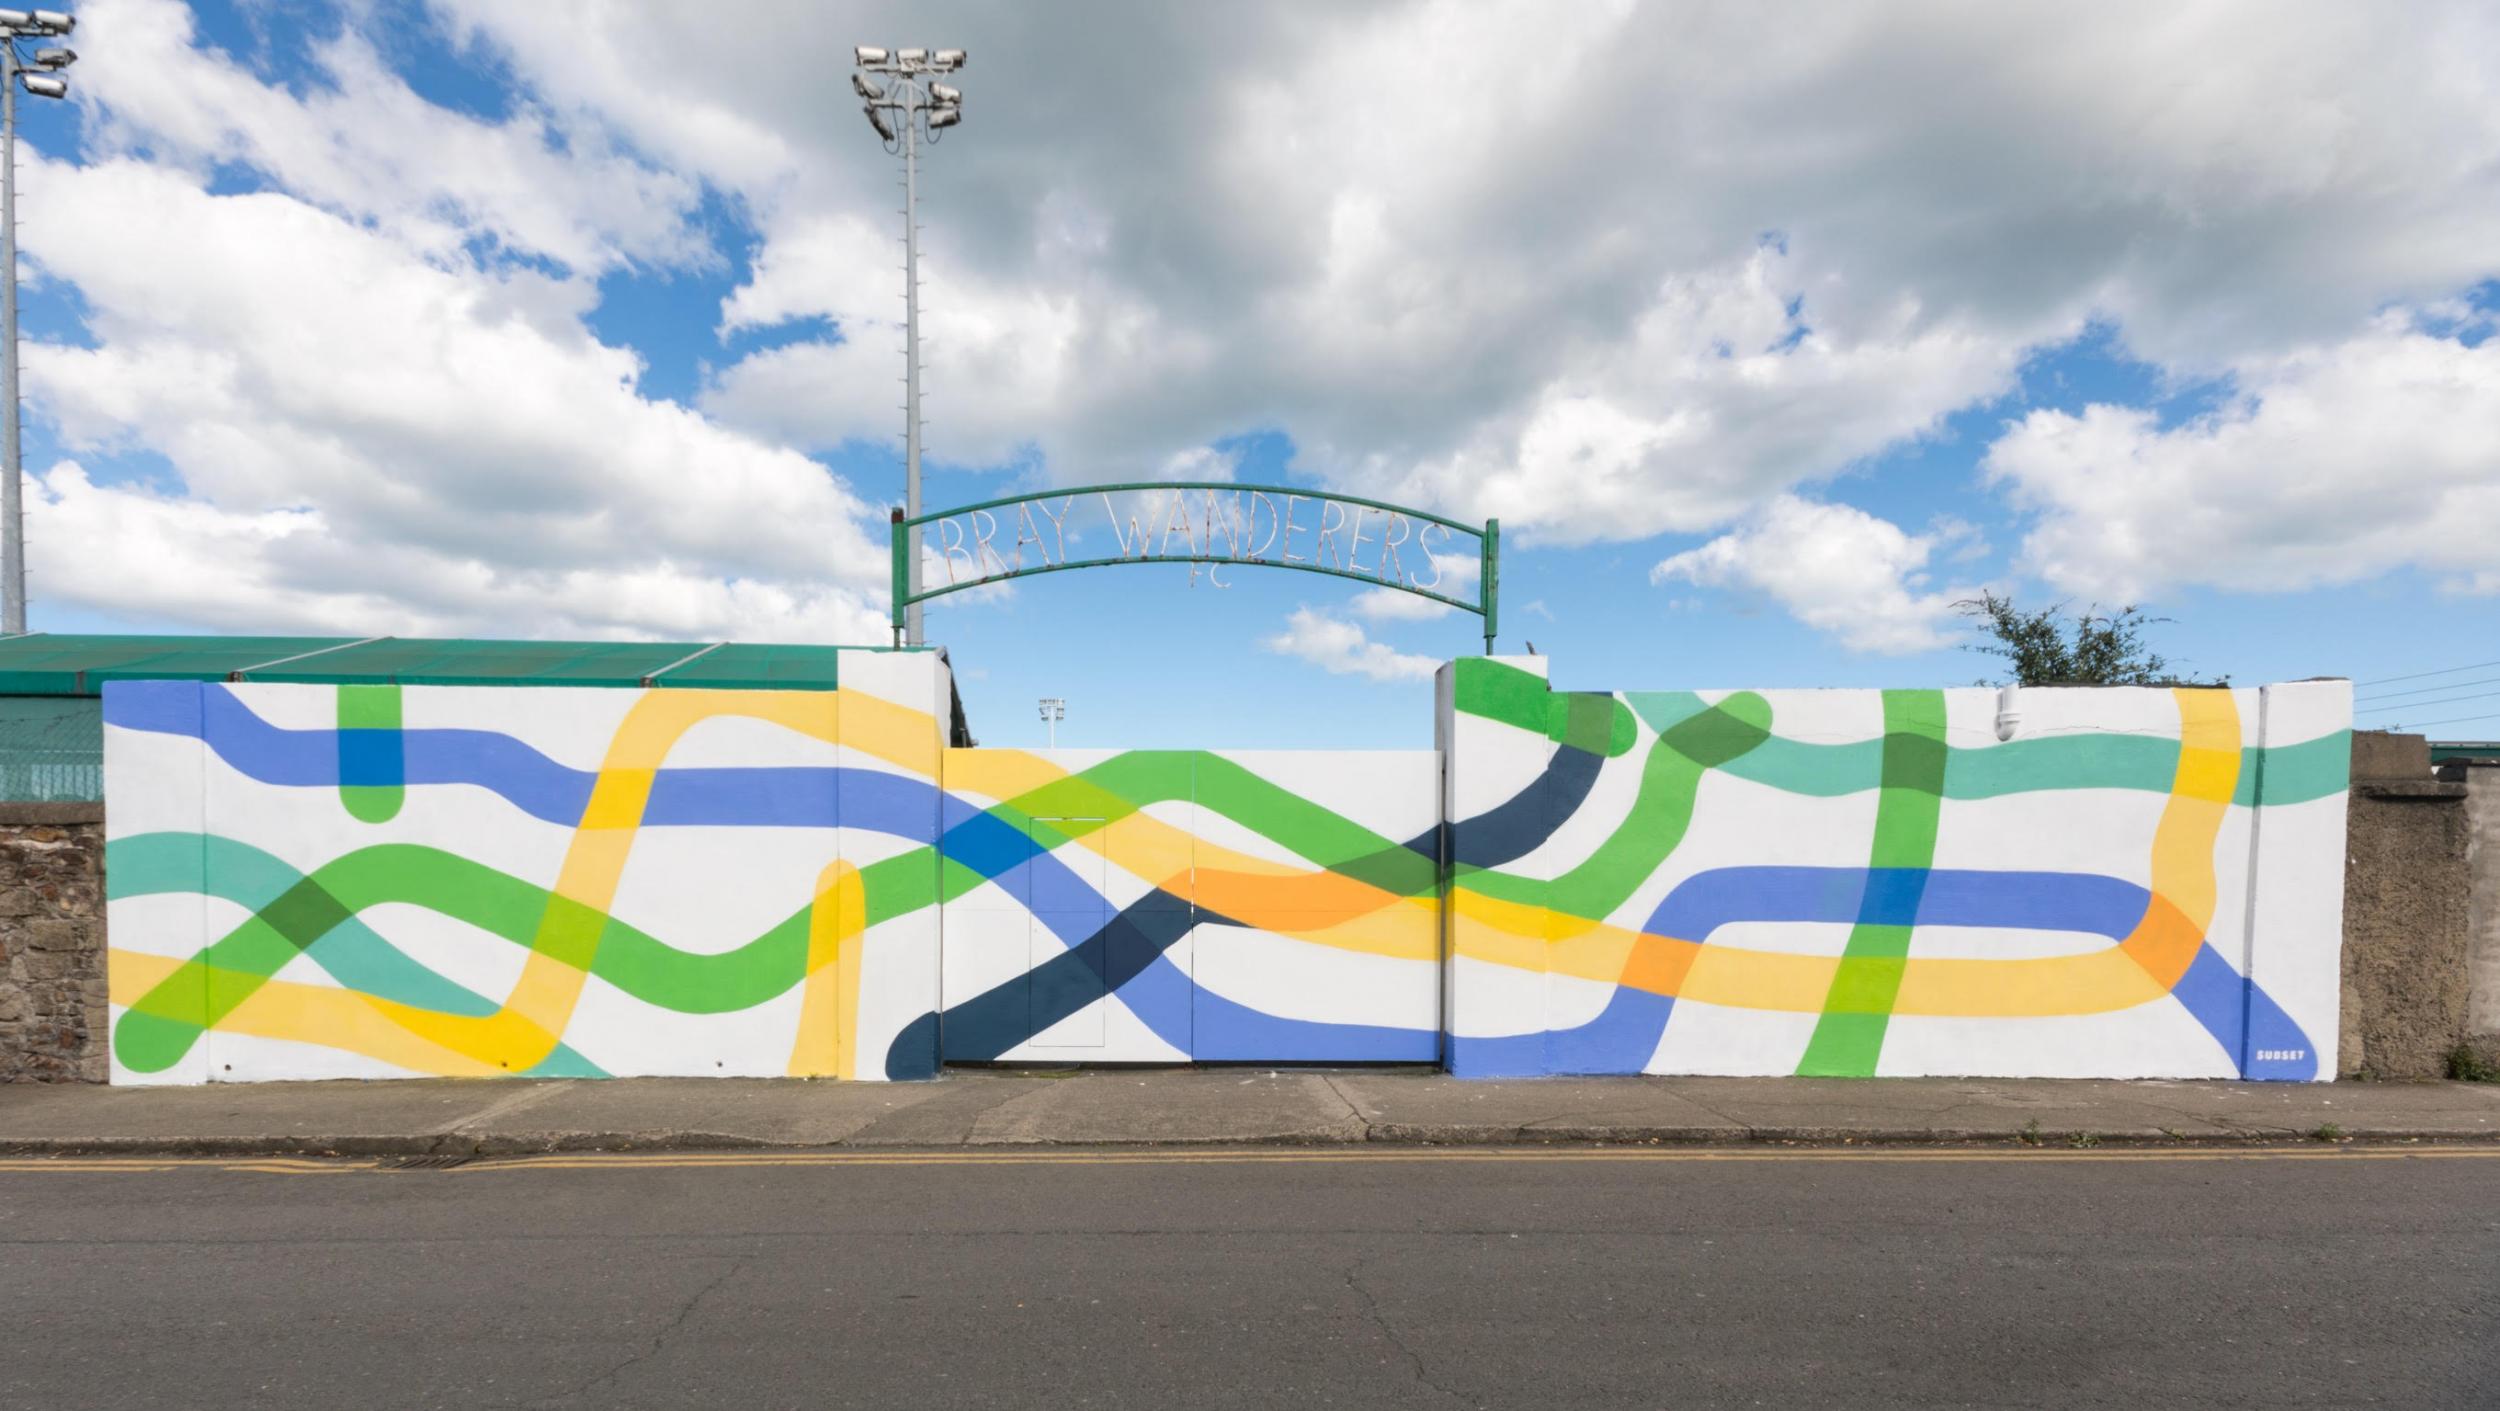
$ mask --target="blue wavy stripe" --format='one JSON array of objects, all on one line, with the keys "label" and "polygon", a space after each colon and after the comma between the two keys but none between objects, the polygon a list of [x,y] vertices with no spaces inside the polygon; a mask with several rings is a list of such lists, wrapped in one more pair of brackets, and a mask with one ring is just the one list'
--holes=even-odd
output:
[{"label": "blue wavy stripe", "polygon": [[[656,773],[642,820],[643,826],[849,827],[927,842],[939,792],[933,783],[875,769],[799,766],[663,768]],[[201,739],[227,766],[256,781],[286,787],[337,787],[341,782],[341,736],[392,732],[291,729],[270,724],[221,684],[186,682],[115,682],[104,693],[104,720],[120,728]],[[443,728],[401,730],[402,778],[408,785],[468,785],[488,790],[535,819],[566,827],[577,826],[590,797],[597,772],[568,767],[510,735],[492,731]]]},{"label": "blue wavy stripe", "polygon": [[[1711,869],[1688,878],[1661,900],[1644,929],[1652,934],[1706,943],[1724,925],[1747,922],[1851,924],[1865,918],[1886,925],[2010,928],[2092,934],[2117,942],[2132,932],[2151,900],[2147,889],[2106,875],[2049,872],[1764,866]],[[1515,1035],[1451,1037],[1451,1070],[1471,1077],[1640,1072],[1648,1066],[1674,1009],[1673,998],[1620,985],[1598,1015],[1580,1025]],[[2243,1077],[2294,1080],[2314,1079],[2318,1056],[2304,1031],[2258,983],[2241,975],[2209,944],[2205,944],[2171,993],[2219,1045]]]},{"label": "blue wavy stripe", "polygon": [[2149,904],[2149,892],[2134,884],[2102,875],[2043,871],[1775,866],[1736,866],[1703,871],[1679,884],[1657,906],[1644,929],[1651,933],[1704,943],[1722,926],[1736,922],[1845,923],[1990,927],[2077,932],[2118,940],[2131,933]]}]

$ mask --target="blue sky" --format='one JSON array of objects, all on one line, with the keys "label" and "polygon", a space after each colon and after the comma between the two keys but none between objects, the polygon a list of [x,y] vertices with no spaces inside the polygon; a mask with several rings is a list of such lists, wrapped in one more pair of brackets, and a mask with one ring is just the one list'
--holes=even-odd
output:
[{"label": "blue sky", "polygon": [[[1199,475],[1333,487],[1505,525],[1503,650],[1536,645],[1566,688],[1963,684],[1989,673],[1951,603],[1984,586],[2032,603],[2142,603],[2182,673],[2251,682],[2337,674],[2368,682],[2500,658],[2500,241],[2500,92],[2470,63],[2492,20],[2470,6],[2408,6],[2409,24],[2367,23],[2335,8],[2215,7],[2172,29],[1910,7],[1793,40],[1750,18],[1670,6],[1380,5],[1134,16],[1086,7],[758,5],[691,32],[680,8],[229,0],[88,0],[71,105],[22,101],[35,628],[858,640],[884,619],[883,508],[901,498],[894,168],[838,88],[852,39],[963,43],[968,116],[924,169],[931,506],[1056,485]],[[1066,697],[1070,745],[1419,745],[1430,738],[1429,662],[1480,648],[1474,618],[1390,618],[1332,579],[1242,571],[1220,592],[1170,566],[1051,576],[928,610],[985,742],[1037,742],[1036,696]],[[2500,700],[2429,678],[2364,689],[2362,724],[2427,723],[2442,738],[2500,736]],[[1524,35],[1567,77],[1517,72]]]}]

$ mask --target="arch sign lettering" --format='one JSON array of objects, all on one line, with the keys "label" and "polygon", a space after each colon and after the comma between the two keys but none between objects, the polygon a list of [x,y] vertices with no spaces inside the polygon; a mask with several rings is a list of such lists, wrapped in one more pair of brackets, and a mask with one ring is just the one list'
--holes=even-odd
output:
[{"label": "arch sign lettering", "polygon": [[892,519],[892,619],[899,646],[909,606],[958,592],[1044,573],[1141,563],[1186,563],[1193,585],[1202,574],[1216,589],[1229,587],[1224,571],[1241,566],[1290,569],[1335,576],[1416,595],[1481,617],[1488,655],[1497,632],[1499,520],[1472,525],[1403,506],[1302,488],[1226,483],[1151,482],[1064,489],[1007,497],[908,518],[898,508]]}]

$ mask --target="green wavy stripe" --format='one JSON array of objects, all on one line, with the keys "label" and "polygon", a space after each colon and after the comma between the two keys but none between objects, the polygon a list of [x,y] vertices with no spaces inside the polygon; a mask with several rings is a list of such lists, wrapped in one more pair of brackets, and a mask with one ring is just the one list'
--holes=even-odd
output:
[{"label": "green wavy stripe", "polygon": [[[1883,692],[1882,778],[1869,857],[1868,898],[1877,895],[1874,869],[1921,880],[1933,863],[1949,755],[1945,742],[1946,708],[1941,690],[1890,690]],[[1796,1072],[1816,1076],[1871,1076],[1875,1071],[1911,944],[1913,926],[1869,920],[1863,908],[1849,935],[1821,1012]],[[1906,911],[1916,912],[1916,895],[1911,896]]]},{"label": "green wavy stripe", "polygon": [[1463,659],[1455,676],[1454,697],[1456,710],[1506,724],[1609,758],[1625,754],[1637,743],[1638,733],[1631,708],[1610,692],[1553,692],[1545,678],[1506,663],[1482,659]]},{"label": "green wavy stripe", "polygon": [[[161,833],[116,840],[108,846],[107,864],[114,897],[203,889],[256,912],[131,1005],[114,1035],[116,1054],[135,1071],[156,1071],[180,1059],[201,1031],[217,1023],[297,954],[307,954],[343,984],[380,997],[453,1014],[493,1013],[495,1006],[436,976],[392,948],[354,918],[370,907],[395,902],[423,906],[528,949],[540,950],[598,976],[642,1002],[690,1015],[742,1011],[784,992],[804,975],[810,909],[804,907],[738,948],[711,955],[680,951],[633,927],[520,879],[448,852],[413,844],[382,844],[353,851],[289,882],[285,863],[232,840],[197,834]],[[198,859],[210,854],[204,880]],[[564,924],[540,926],[551,914]]]},{"label": "green wavy stripe", "polygon": [[1626,816],[1582,862],[1548,882],[1498,871],[1458,868],[1468,889],[1495,898],[1591,918],[1609,916],[1662,865],[1682,841],[1692,821],[1700,780],[1710,769],[1726,767],[1766,741],[1771,707],[1758,693],[1737,693],[1713,705],[1685,692],[1682,715],[1667,714],[1661,702],[1659,739],[1642,763],[1642,776]]},{"label": "green wavy stripe", "polygon": [[[1350,876],[1398,896],[1430,895],[1437,885],[1435,860],[1300,796],[1219,754],[1188,751],[1129,751],[988,809],[991,815],[1018,828],[1030,827],[1035,819],[1098,818],[1115,822],[1157,802],[1192,802],[1284,848],[1315,867]],[[1045,838],[1082,836],[1090,827],[1044,827]]]}]

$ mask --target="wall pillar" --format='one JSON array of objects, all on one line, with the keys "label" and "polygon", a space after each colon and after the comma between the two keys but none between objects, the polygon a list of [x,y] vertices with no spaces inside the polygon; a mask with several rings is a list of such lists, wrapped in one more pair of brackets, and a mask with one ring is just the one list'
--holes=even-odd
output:
[{"label": "wall pillar", "polygon": [[102,805],[90,803],[0,803],[0,1081],[101,1082],[106,1078],[108,1013],[104,957]]},{"label": "wall pillar", "polygon": [[2466,864],[2468,872],[2467,943],[2468,996],[2465,1038],[2482,1064],[2500,1066],[2500,757],[2451,760],[2441,766],[2441,781],[2464,786],[2466,793]]}]

